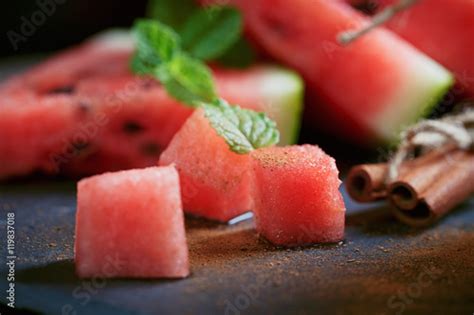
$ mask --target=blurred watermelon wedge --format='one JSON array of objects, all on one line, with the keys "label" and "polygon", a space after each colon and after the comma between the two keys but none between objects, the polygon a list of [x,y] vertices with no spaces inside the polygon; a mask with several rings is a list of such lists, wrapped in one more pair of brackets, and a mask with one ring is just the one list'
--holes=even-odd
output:
[{"label": "blurred watermelon wedge", "polygon": [[[347,47],[341,46],[337,41],[337,37],[340,32],[366,25],[370,20],[343,1],[313,0],[231,0],[227,3],[240,9],[244,16],[245,24],[249,36],[269,55],[299,72],[306,81],[308,94],[311,98],[307,107],[308,111],[306,119],[312,124],[331,131],[351,141],[365,144],[388,143],[397,140],[400,130],[429,112],[451,86],[453,82],[452,75],[444,68],[393,33],[383,29],[377,29]],[[201,1],[207,4],[217,1]]]},{"label": "blurred watermelon wedge", "polygon": [[[35,171],[46,173],[61,173],[78,176],[156,165],[159,155],[192,112],[191,108],[180,104],[170,97],[156,81],[149,78],[133,76],[129,69],[129,60],[133,50],[133,43],[128,33],[123,31],[112,31],[97,36],[83,44],[56,55],[25,73],[13,77],[0,85],[0,178],[28,174]],[[244,70],[232,70],[213,67],[219,94],[230,102],[268,113],[277,123],[281,133],[282,144],[294,143],[298,137],[302,107],[303,85],[299,76],[290,71],[275,66],[257,65]]]},{"label": "blurred watermelon wedge", "polygon": [[[443,65],[454,73],[460,89],[460,96],[474,97],[474,0],[422,0],[405,11],[398,14],[388,22],[386,26],[419,49]],[[399,0],[378,0],[380,10],[398,1]]]}]

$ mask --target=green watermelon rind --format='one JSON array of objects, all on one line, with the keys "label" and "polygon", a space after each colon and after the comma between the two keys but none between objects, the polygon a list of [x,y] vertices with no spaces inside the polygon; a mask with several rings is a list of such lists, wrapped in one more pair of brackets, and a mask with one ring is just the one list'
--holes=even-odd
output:
[{"label": "green watermelon rind", "polygon": [[432,97],[427,101],[427,105],[423,108],[422,113],[413,123],[417,122],[419,119],[425,117],[433,112],[436,108],[436,107],[444,97],[454,85],[455,83],[455,79],[453,74],[449,73],[449,75],[446,80],[444,84],[440,84],[440,85],[433,89]]},{"label": "green watermelon rind", "polygon": [[408,121],[404,125],[400,126],[396,133],[398,136],[390,141],[384,141],[388,147],[397,147],[401,140],[401,132],[425,118],[432,113],[443,98],[452,87],[455,83],[455,79],[453,74],[447,71],[445,80],[440,82],[438,85],[434,86],[431,92],[426,94],[428,96],[423,106],[418,107],[416,112],[411,115],[412,119]]},{"label": "green watermelon rind", "polygon": [[285,144],[283,139],[281,143],[287,145],[292,144],[296,144],[298,141],[301,128],[301,124],[304,106],[304,81],[299,75],[294,72],[287,70],[282,69],[282,71],[286,71],[287,74],[295,80],[296,87],[294,93],[289,95],[285,103],[291,113],[288,117],[290,117],[292,121],[288,124],[293,127],[288,131],[288,138],[289,140]]},{"label": "green watermelon rind", "polygon": [[384,109],[374,116],[367,116],[367,123],[372,129],[372,133],[376,136],[371,144],[387,148],[392,148],[397,146],[401,139],[401,132],[433,112],[436,106],[453,85],[455,81],[454,76],[451,72],[434,61],[426,57],[417,61],[421,68],[412,71],[412,79],[398,89],[400,94],[387,98],[388,103],[380,107]]},{"label": "green watermelon rind", "polygon": [[297,143],[299,136],[304,106],[304,82],[300,75],[293,71],[286,68],[274,65],[265,67],[264,74],[268,79],[261,80],[272,90],[263,91],[265,95],[266,107],[271,106],[265,110],[271,118],[275,120],[281,135],[279,145],[287,145]]}]

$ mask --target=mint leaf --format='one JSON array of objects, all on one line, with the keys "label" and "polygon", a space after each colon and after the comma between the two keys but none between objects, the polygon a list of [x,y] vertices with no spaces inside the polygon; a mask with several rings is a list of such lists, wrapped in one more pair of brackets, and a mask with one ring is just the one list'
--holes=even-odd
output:
[{"label": "mint leaf", "polygon": [[199,60],[190,57],[181,51],[179,37],[175,32],[168,27],[156,21],[148,20],[140,20],[134,24],[133,30],[136,40],[136,51],[130,63],[132,69],[135,73],[143,75],[148,74],[154,75],[165,87],[170,94],[177,99],[194,107],[196,102],[213,102],[217,97],[214,87],[213,77],[207,66]]},{"label": "mint leaf", "polygon": [[155,19],[171,27],[176,30],[180,29],[188,19],[194,12],[198,7],[195,0],[150,0],[148,4],[147,11],[147,16],[152,19]]},{"label": "mint leaf", "polygon": [[210,104],[201,104],[211,125],[221,137],[223,137],[233,152],[240,154],[245,154],[259,148],[273,145],[279,142],[279,132],[274,121],[268,118],[264,113],[260,113],[250,110],[241,108],[237,106],[232,106],[222,99]]},{"label": "mint leaf", "polygon": [[171,96],[180,101],[196,108],[200,102],[211,102],[217,98],[216,94],[214,90],[214,85],[212,75],[208,68],[197,60],[183,54],[179,54],[170,62],[164,65],[158,67],[154,70],[153,74],[163,85]]},{"label": "mint leaf", "polygon": [[153,67],[154,66],[148,65],[140,58],[138,52],[135,52],[132,56],[130,60],[130,67],[133,71],[135,73],[140,75],[144,75],[152,71]]},{"label": "mint leaf", "polygon": [[240,12],[235,9],[229,7],[213,6],[198,11],[190,17],[183,27],[180,33],[182,41],[182,48],[195,57],[204,60],[209,60],[214,59],[220,56],[234,44],[238,41],[242,31],[242,18]]},{"label": "mint leaf", "polygon": [[131,63],[133,70],[137,72],[143,72],[147,69],[150,71],[159,64],[170,61],[179,50],[179,36],[169,27],[156,21],[142,19],[134,23],[133,32],[136,42],[136,52]]},{"label": "mint leaf", "polygon": [[211,125],[226,142],[232,151],[240,154],[244,154],[258,148],[272,145],[279,142],[279,133],[276,127],[276,123],[270,119],[264,114],[230,105],[222,99],[218,99],[215,89],[212,74],[206,64],[188,55],[181,50],[179,36],[172,30],[163,24],[150,20],[139,20],[134,26],[133,31],[137,41],[136,51],[130,62],[133,71],[140,74],[148,74],[152,75],[163,84],[169,94],[178,100],[195,107],[200,106],[204,108],[205,114]]},{"label": "mint leaf", "polygon": [[212,74],[208,67],[198,60],[190,57],[183,53],[181,53],[168,63],[166,68],[165,75],[161,74],[162,81],[167,90],[177,99],[194,106],[198,102],[213,102],[217,97],[214,87],[214,83]]},{"label": "mint leaf", "polygon": [[253,49],[250,45],[244,38],[240,38],[238,41],[223,54],[217,60],[220,64],[228,67],[239,68],[244,68],[249,66],[255,62],[256,55]]}]

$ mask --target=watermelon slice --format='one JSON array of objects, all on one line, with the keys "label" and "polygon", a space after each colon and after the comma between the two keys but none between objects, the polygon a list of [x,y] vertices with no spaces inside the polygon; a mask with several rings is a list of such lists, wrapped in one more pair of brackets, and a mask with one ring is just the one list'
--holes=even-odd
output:
[{"label": "watermelon slice", "polygon": [[16,175],[22,175],[41,168],[45,169],[49,167],[47,152],[60,151],[63,139],[68,141],[76,125],[82,122],[78,108],[68,97],[60,95],[48,98],[38,98],[32,95],[18,95],[14,96],[2,97],[0,103],[0,178]]},{"label": "watermelon slice", "polygon": [[99,175],[82,180],[78,184],[78,203],[76,217],[75,258],[76,270],[78,277],[101,277],[174,278],[186,277],[189,273],[188,253],[180,195],[178,174],[173,167],[153,167],[144,169],[124,171]]},{"label": "watermelon slice", "polygon": [[[48,173],[60,172],[71,175],[80,176],[125,169],[145,167],[155,165],[160,153],[193,111],[170,98],[162,87],[152,79],[131,75],[128,64],[134,47],[127,32],[113,32],[95,38],[79,46],[59,54],[24,74],[12,78],[0,86],[0,179],[16,175],[25,175],[37,170]],[[297,138],[302,107],[302,81],[293,72],[276,67],[260,65],[244,70],[232,70],[213,67],[219,93],[224,98],[233,103],[267,113],[276,120],[282,135],[282,144],[293,143]]]},{"label": "watermelon slice", "polygon": [[343,239],[344,233],[345,208],[342,196],[338,189],[341,182],[338,177],[338,171],[334,159],[324,153],[319,147],[311,145],[301,145],[303,146],[273,147],[255,150],[251,154],[251,159],[254,207],[257,231],[265,238],[275,245],[290,246],[317,243],[337,242]]},{"label": "watermelon slice", "polygon": [[248,170],[249,156],[237,154],[231,151],[225,141],[211,126],[202,109],[197,109],[174,137],[168,147],[160,157],[159,165],[165,165],[174,164],[180,175],[183,205],[185,212],[210,219],[225,222],[251,209],[251,205]]},{"label": "watermelon slice", "polygon": [[[423,0],[404,12],[400,13],[387,23],[387,27],[455,73],[459,87],[458,93],[468,97],[474,97],[474,0]],[[397,1],[395,0],[379,0],[380,9]]]},{"label": "watermelon slice", "polygon": [[452,84],[452,75],[441,66],[392,33],[383,29],[373,31],[360,40],[346,47],[339,45],[336,40],[339,33],[348,29],[357,28],[368,23],[368,19],[348,4],[341,1],[313,0],[230,0],[229,3],[239,8],[243,13],[249,35],[271,56],[297,70],[305,78],[309,92],[313,94],[308,113],[313,124],[316,122],[346,138],[360,143],[387,142],[395,140],[402,126],[410,124],[429,111],[432,106],[442,97]]}]

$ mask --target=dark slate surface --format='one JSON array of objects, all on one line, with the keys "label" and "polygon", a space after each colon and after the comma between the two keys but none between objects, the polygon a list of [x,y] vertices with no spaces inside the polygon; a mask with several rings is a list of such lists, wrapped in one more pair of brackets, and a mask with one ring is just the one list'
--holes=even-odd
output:
[{"label": "dark slate surface", "polygon": [[348,206],[346,237],[344,244],[287,250],[275,248],[259,239],[253,229],[251,220],[228,227],[187,218],[187,229],[193,275],[186,280],[111,280],[85,281],[77,279],[74,274],[73,256],[75,201],[75,183],[46,180],[0,184],[1,297],[0,302],[5,303],[6,268],[5,264],[6,212],[13,211],[16,215],[16,306],[27,310],[50,314],[305,314],[473,314],[474,308],[474,199],[466,203],[439,224],[426,230],[411,229],[396,222],[383,204],[368,206],[356,205],[346,198]]}]

